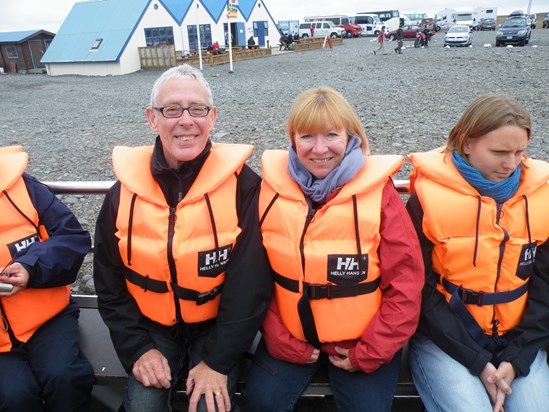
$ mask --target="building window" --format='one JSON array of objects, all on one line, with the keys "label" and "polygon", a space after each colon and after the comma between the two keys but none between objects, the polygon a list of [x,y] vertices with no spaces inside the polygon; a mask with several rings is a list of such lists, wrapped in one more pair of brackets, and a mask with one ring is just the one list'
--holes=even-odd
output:
[{"label": "building window", "polygon": [[[210,24],[203,24],[199,25],[200,33],[201,49],[205,49],[212,44],[211,28]],[[189,43],[189,50],[193,51],[198,49],[198,41],[196,29],[198,27],[195,25],[188,25],[187,27]]]},{"label": "building window", "polygon": [[10,59],[18,59],[18,53],[17,46],[13,45],[10,45],[6,47],[6,49],[7,57]]},{"label": "building window", "polygon": [[103,39],[101,38],[97,38],[91,48],[91,50],[98,50],[99,48],[102,43]]},{"label": "building window", "polygon": [[253,24],[253,33],[254,37],[258,37],[259,36],[258,25],[263,25],[263,34],[264,36],[268,36],[269,35],[268,28],[268,21],[254,21]]},{"label": "building window", "polygon": [[170,26],[168,27],[147,28],[143,31],[145,31],[145,35],[146,45],[149,46],[172,45],[174,44],[173,28]]}]

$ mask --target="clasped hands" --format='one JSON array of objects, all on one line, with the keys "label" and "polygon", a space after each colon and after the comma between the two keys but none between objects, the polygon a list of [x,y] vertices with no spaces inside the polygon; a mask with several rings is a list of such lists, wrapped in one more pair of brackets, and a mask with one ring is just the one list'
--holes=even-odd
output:
[{"label": "clasped hands", "polygon": [[504,412],[504,403],[506,396],[512,394],[511,385],[516,376],[513,366],[508,362],[504,360],[497,369],[492,363],[488,363],[479,376],[490,398],[493,408],[493,412]]}]

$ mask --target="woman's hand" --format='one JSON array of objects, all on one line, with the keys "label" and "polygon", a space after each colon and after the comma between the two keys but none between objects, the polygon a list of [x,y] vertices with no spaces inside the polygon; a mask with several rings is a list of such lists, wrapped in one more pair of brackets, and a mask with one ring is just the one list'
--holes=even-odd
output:
[{"label": "woman's hand", "polygon": [[510,386],[516,375],[513,366],[508,362],[502,362],[497,370],[492,363],[488,363],[479,376],[489,395],[493,408],[493,412],[504,412],[504,405],[505,397],[513,393]]},{"label": "woman's hand", "polygon": [[345,370],[349,372],[353,372],[357,370],[351,363],[348,354],[349,350],[335,345],[334,349],[338,354],[337,356],[331,355],[329,357],[330,362],[335,366]]},{"label": "woman's hand", "polygon": [[320,350],[316,348],[315,347],[308,361],[307,360],[307,364],[311,364],[317,362],[320,354]]}]

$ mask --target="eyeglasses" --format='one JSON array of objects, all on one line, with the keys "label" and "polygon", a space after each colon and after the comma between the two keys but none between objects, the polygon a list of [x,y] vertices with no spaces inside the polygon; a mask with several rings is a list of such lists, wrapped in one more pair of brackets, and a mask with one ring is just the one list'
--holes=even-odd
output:
[{"label": "eyeglasses", "polygon": [[152,109],[159,111],[164,117],[169,118],[178,118],[182,116],[186,109],[191,117],[203,117],[207,116],[211,109],[211,107],[204,105],[192,105],[188,107],[182,107],[178,105],[172,105],[174,106],[154,107]]}]

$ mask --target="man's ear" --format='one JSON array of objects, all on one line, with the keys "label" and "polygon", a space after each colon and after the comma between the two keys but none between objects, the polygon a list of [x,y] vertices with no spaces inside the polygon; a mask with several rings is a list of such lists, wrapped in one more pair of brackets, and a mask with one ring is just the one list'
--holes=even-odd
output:
[{"label": "man's ear", "polygon": [[158,113],[150,106],[149,105],[146,109],[146,116],[150,127],[153,132],[158,133],[157,118]]}]

